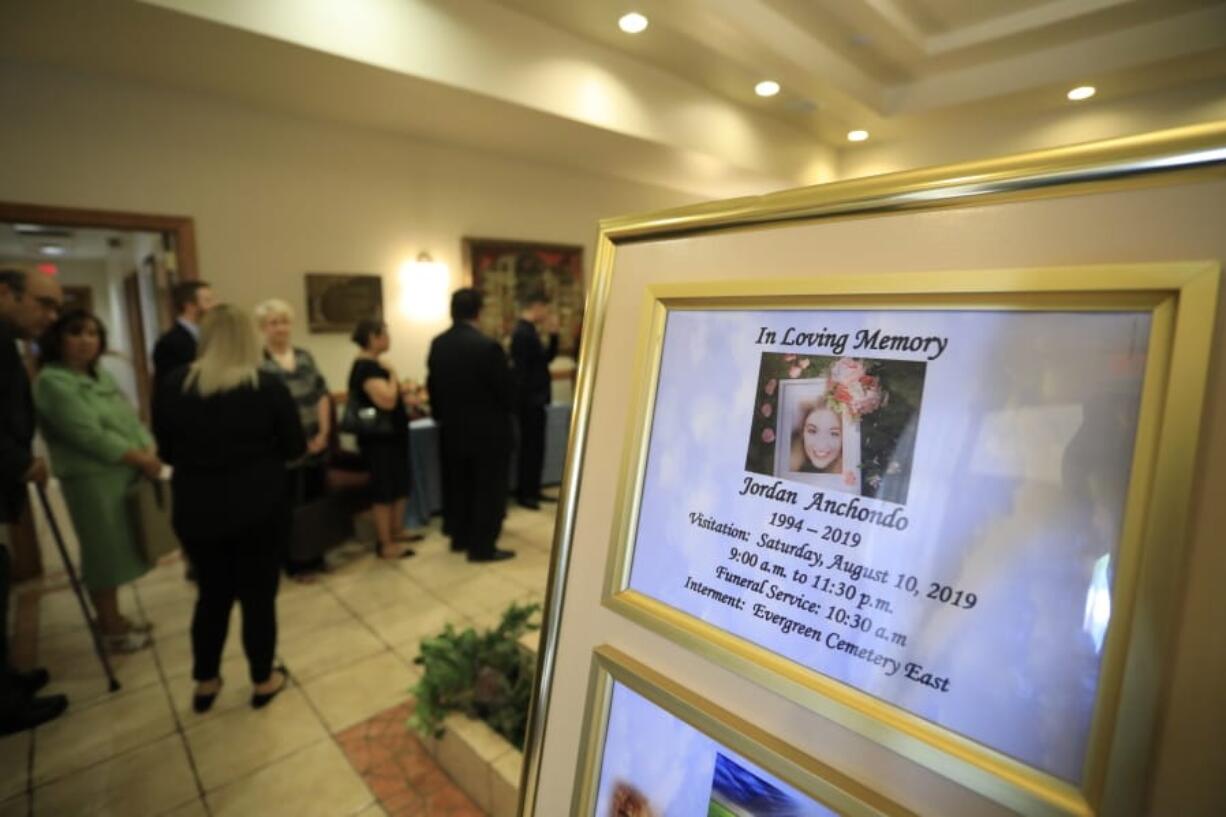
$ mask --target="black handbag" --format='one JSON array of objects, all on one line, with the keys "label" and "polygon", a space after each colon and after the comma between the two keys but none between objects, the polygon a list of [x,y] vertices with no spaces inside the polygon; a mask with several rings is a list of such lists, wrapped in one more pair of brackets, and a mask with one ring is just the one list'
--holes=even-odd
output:
[{"label": "black handbag", "polygon": [[390,436],[396,433],[393,413],[381,410],[372,405],[360,406],[357,400],[350,399],[346,402],[339,426],[341,431],[359,436]]}]

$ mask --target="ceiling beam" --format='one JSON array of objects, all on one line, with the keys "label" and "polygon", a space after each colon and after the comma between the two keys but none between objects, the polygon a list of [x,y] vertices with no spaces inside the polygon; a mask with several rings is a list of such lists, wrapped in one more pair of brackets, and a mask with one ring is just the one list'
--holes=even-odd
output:
[{"label": "ceiling beam", "polygon": [[[926,37],[923,44],[924,52],[930,56],[938,56],[954,51],[986,44],[1010,37],[1052,26],[1105,10],[1133,3],[1136,0],[1052,0],[1013,13]],[[870,0],[870,2],[889,2],[889,0]]]},{"label": "ceiling beam", "polygon": [[911,114],[971,103],[1052,85],[1076,83],[1078,78],[1088,78],[1171,59],[1223,49],[1222,31],[1226,31],[1226,5],[1216,5],[1163,20],[963,69],[943,72],[894,87],[889,93],[891,115]]}]

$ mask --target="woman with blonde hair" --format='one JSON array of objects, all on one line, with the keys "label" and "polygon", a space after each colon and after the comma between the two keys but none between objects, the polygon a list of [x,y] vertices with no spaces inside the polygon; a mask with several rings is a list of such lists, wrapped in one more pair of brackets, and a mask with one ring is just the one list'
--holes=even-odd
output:
[{"label": "woman with blonde hair", "polygon": [[289,683],[286,669],[272,666],[276,642],[275,602],[288,512],[284,475],[285,464],[301,457],[307,448],[297,409],[287,387],[277,377],[261,371],[261,349],[251,317],[237,307],[223,304],[211,310],[202,322],[197,361],[172,375],[157,396],[154,427],[162,458],[173,466],[174,527],[197,572],[198,595],[191,630],[196,687],[193,704],[198,713],[210,709],[223,682],[218,673],[232,606],[237,599],[242,608],[242,638],[254,689],[251,702],[256,709],[265,705]]},{"label": "woman with blonde hair", "polygon": [[[315,501],[325,493],[325,460],[331,432],[332,408],[326,383],[310,352],[292,345],[293,309],[281,299],[269,299],[259,304],[254,311],[255,319],[264,339],[262,370],[280,379],[288,388],[297,408],[307,442],[307,454],[288,465],[285,473],[287,496],[292,507]],[[291,531],[285,564],[287,576],[297,581],[310,582],[324,567],[323,553],[302,552],[302,545],[295,549]]]}]

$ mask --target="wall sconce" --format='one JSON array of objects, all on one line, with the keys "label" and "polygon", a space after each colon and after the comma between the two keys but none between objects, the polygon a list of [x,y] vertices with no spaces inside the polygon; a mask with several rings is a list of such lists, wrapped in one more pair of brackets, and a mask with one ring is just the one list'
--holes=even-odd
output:
[{"label": "wall sconce", "polygon": [[403,263],[399,269],[400,303],[401,312],[407,317],[414,320],[431,321],[445,318],[450,310],[448,301],[450,286],[449,270],[445,263],[434,261],[428,253],[423,251],[417,256],[416,260]]}]

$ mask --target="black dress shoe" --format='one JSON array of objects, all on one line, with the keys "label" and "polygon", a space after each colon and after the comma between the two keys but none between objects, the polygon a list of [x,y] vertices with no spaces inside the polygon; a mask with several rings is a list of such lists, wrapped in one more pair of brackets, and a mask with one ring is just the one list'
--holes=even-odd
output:
[{"label": "black dress shoe", "polygon": [[43,668],[36,668],[28,671],[18,671],[13,673],[13,679],[18,689],[28,696],[33,696],[50,682],[49,672]]},{"label": "black dress shoe", "polygon": [[62,694],[49,696],[32,698],[15,710],[0,717],[0,736],[13,734],[31,729],[55,719],[65,712],[68,705],[68,698]]},{"label": "black dress shoe", "polygon": [[251,706],[255,709],[261,709],[268,705],[273,699],[287,688],[290,680],[289,672],[285,666],[278,666],[273,669],[273,673],[281,673],[283,677],[282,683],[278,688],[271,692],[267,693],[253,693],[251,700]]},{"label": "black dress shoe", "polygon": [[495,549],[492,553],[479,555],[470,554],[467,561],[474,562],[490,562],[507,560],[515,557],[516,553],[512,551],[500,549]]},{"label": "black dress shoe", "polygon": [[518,505],[529,510],[540,510],[540,503],[533,500],[522,500],[518,500]]}]

